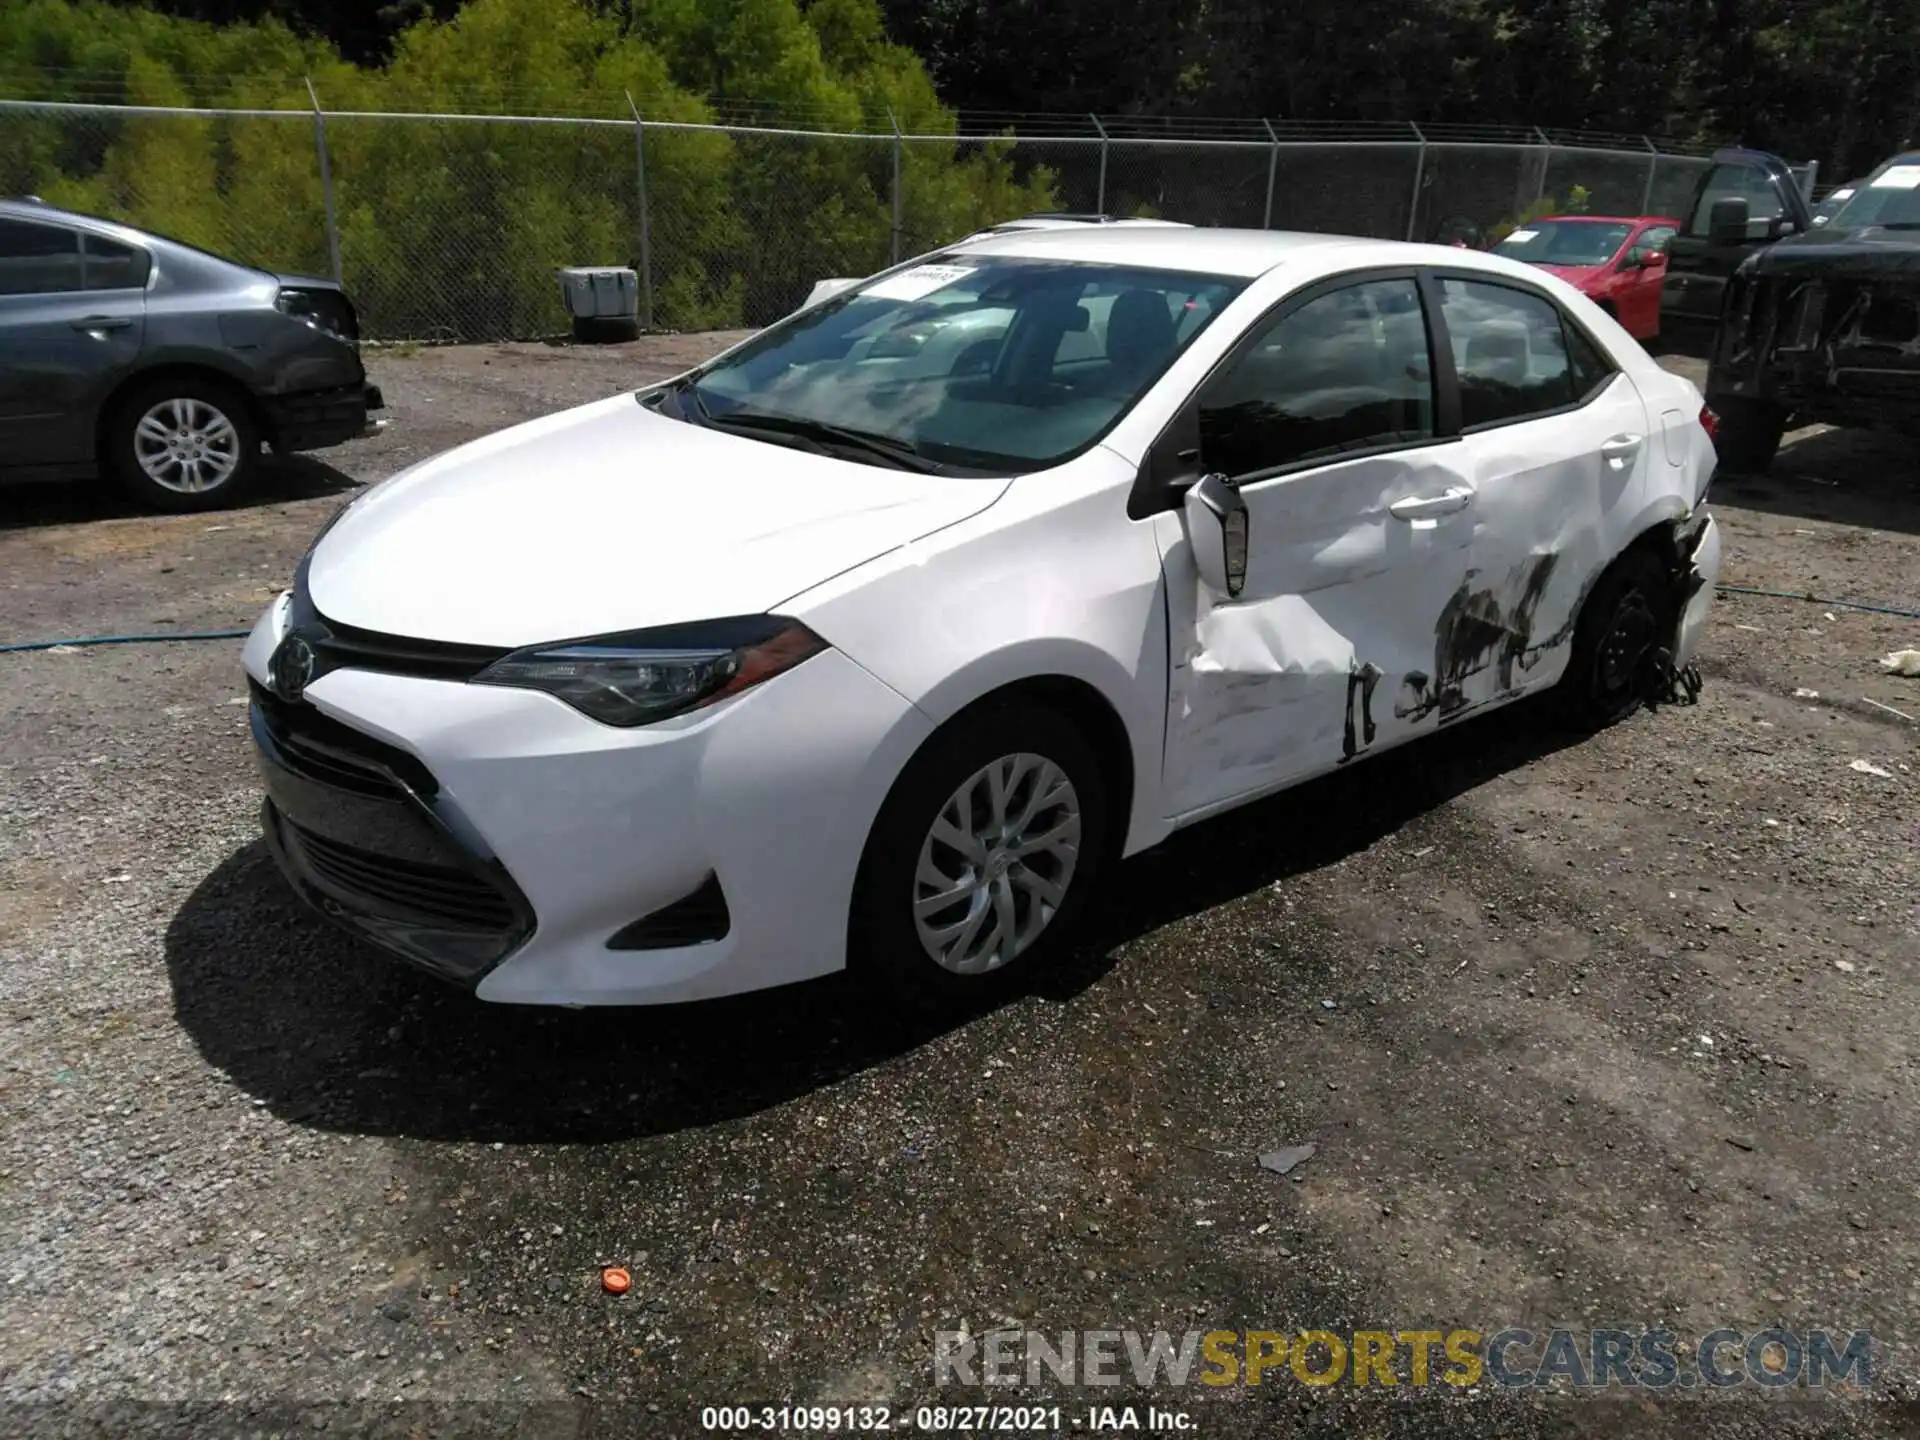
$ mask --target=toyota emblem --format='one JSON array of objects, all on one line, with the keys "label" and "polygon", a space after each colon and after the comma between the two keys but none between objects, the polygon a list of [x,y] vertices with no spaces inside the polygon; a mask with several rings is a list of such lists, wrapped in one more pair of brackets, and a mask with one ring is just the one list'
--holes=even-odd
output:
[{"label": "toyota emblem", "polygon": [[316,657],[312,648],[305,639],[295,635],[286,638],[274,654],[269,667],[273,688],[280,697],[289,702],[297,702],[313,677]]}]

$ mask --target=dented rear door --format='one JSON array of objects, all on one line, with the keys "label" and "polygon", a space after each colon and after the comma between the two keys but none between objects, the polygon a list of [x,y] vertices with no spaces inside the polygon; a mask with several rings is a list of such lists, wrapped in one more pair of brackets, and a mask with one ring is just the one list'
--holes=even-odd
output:
[{"label": "dented rear door", "polygon": [[1629,540],[1633,517],[1641,511],[1651,466],[1669,472],[1662,443],[1636,385],[1549,298],[1533,290],[1477,277],[1441,276],[1441,310],[1458,374],[1466,467],[1478,498],[1470,567],[1432,630],[1432,683],[1424,694],[1402,697],[1406,713],[1430,716],[1436,726],[1557,679],[1565,667],[1580,603],[1596,576]]}]

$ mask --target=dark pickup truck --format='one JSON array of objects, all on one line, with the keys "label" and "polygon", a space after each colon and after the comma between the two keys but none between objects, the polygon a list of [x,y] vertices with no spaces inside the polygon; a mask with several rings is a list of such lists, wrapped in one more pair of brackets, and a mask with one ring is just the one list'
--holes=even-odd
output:
[{"label": "dark pickup truck", "polygon": [[[1720,420],[1716,444],[1722,462],[1729,470],[1762,471],[1770,464],[1787,427],[1819,423],[1920,436],[1920,152],[1896,155],[1876,169],[1833,216],[1816,229],[1796,222],[1797,230],[1746,255],[1722,286],[1705,390],[1707,402]],[[1711,226],[1729,246],[1736,226],[1751,231],[1742,198],[1724,195],[1711,201]],[[1678,268],[1680,239],[1676,236],[1674,266]]]}]

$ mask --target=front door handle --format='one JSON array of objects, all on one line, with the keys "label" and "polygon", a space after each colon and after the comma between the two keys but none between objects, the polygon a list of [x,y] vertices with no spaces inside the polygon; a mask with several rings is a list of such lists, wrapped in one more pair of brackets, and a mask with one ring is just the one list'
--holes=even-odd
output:
[{"label": "front door handle", "polygon": [[1603,441],[1599,453],[1615,469],[1622,468],[1638,454],[1644,442],[1644,437],[1636,434],[1620,434]]},{"label": "front door handle", "polygon": [[1436,495],[1409,497],[1389,504],[1389,513],[1395,518],[1409,521],[1432,518],[1457,512],[1466,508],[1474,498],[1474,490],[1468,486],[1454,486]]},{"label": "front door handle", "polygon": [[97,315],[76,319],[71,322],[71,328],[84,332],[124,330],[129,328],[134,324],[130,317]]}]

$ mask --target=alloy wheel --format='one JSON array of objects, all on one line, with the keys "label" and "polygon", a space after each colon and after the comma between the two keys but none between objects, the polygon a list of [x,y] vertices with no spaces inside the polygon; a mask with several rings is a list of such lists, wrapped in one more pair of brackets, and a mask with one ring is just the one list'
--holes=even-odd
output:
[{"label": "alloy wheel", "polygon": [[242,461],[240,435],[230,418],[216,406],[199,398],[175,397],[153,404],[138,421],[134,433],[134,456],[142,471],[157,485],[179,494],[199,494],[219,488],[231,479]]},{"label": "alloy wheel", "polygon": [[1064,769],[1042,756],[1023,752],[1002,756],[979,769],[953,792],[941,807],[921,845],[913,886],[912,906],[916,932],[927,955],[948,972],[972,976],[999,969],[1028,949],[1058,912],[1073,881],[1080,857],[1082,814],[1080,798]]}]

